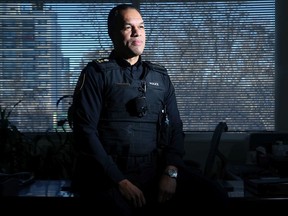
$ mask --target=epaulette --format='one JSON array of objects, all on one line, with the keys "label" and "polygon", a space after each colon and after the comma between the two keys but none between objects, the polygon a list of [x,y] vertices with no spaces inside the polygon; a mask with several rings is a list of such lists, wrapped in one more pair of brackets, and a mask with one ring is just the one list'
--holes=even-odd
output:
[{"label": "epaulette", "polygon": [[100,70],[106,71],[107,70],[114,69],[115,67],[115,63],[112,59],[106,58],[102,58],[93,60],[92,61],[91,63],[95,66],[93,67],[100,68]]},{"label": "epaulette", "polygon": [[99,58],[101,59],[97,59],[93,60],[94,62],[99,63],[109,62],[111,60],[108,58]]}]

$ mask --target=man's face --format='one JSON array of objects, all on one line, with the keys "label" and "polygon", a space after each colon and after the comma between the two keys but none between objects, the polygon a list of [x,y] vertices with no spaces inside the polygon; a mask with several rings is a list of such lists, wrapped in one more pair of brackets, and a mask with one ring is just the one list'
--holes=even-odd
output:
[{"label": "man's face", "polygon": [[117,23],[115,31],[113,35],[113,41],[115,50],[125,58],[127,59],[132,58],[138,56],[142,54],[145,47],[146,36],[145,33],[144,23],[142,18],[138,11],[134,9],[128,9],[121,12],[121,15]]}]

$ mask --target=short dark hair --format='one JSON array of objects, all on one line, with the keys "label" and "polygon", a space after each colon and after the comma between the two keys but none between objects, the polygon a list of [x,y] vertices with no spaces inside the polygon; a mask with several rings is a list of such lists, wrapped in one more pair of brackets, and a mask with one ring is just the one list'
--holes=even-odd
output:
[{"label": "short dark hair", "polygon": [[120,12],[129,9],[134,9],[138,11],[141,14],[138,8],[131,4],[119,4],[110,10],[108,17],[108,34],[111,40],[112,38],[112,34],[114,30],[115,26],[115,24],[117,21],[119,17]]}]

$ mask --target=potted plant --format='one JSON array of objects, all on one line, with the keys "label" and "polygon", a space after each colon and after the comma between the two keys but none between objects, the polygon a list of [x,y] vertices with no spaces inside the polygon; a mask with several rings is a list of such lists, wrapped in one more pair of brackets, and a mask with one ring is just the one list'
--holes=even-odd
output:
[{"label": "potted plant", "polygon": [[[15,103],[11,109],[0,107],[0,174],[4,174],[15,175],[16,173],[31,172],[36,178],[43,179],[58,179],[69,178],[71,174],[74,159],[73,140],[72,134],[66,131],[65,126],[69,123],[67,118],[58,120],[57,128],[52,130],[47,130],[45,134],[40,133],[29,135],[21,132],[10,120],[11,113],[21,102],[21,100]],[[72,96],[63,96],[57,102],[57,107],[61,101]]]},{"label": "potted plant", "polygon": [[23,164],[22,165],[18,158],[22,158],[23,154],[26,152],[24,147],[26,147],[22,145],[23,140],[22,139],[22,134],[17,128],[9,119],[10,116],[14,108],[20,103],[21,103],[21,99],[9,110],[0,106],[0,169],[2,173],[10,173],[17,172]]}]

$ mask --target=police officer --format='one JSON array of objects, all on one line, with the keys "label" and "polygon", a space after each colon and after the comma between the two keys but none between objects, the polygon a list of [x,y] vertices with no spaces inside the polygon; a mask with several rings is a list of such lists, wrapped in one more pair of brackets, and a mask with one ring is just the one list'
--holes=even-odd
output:
[{"label": "police officer", "polygon": [[[76,140],[75,145],[78,155],[75,167],[75,174],[72,180],[72,187],[75,194],[93,200],[98,207],[102,206],[113,215],[139,215],[148,210],[149,205],[155,207],[154,203],[164,204],[174,199],[180,172],[185,166],[183,162],[184,150],[184,141],[182,124],[176,102],[175,91],[165,68],[157,64],[142,60],[141,55],[145,46],[146,39],[144,22],[139,11],[131,5],[121,4],[111,10],[108,17],[108,33],[115,47],[108,58],[95,60],[88,63],[82,71],[75,89],[72,108],[73,118],[73,132]],[[161,133],[162,124],[166,124],[166,130]],[[167,137],[163,143],[162,137]]]}]

